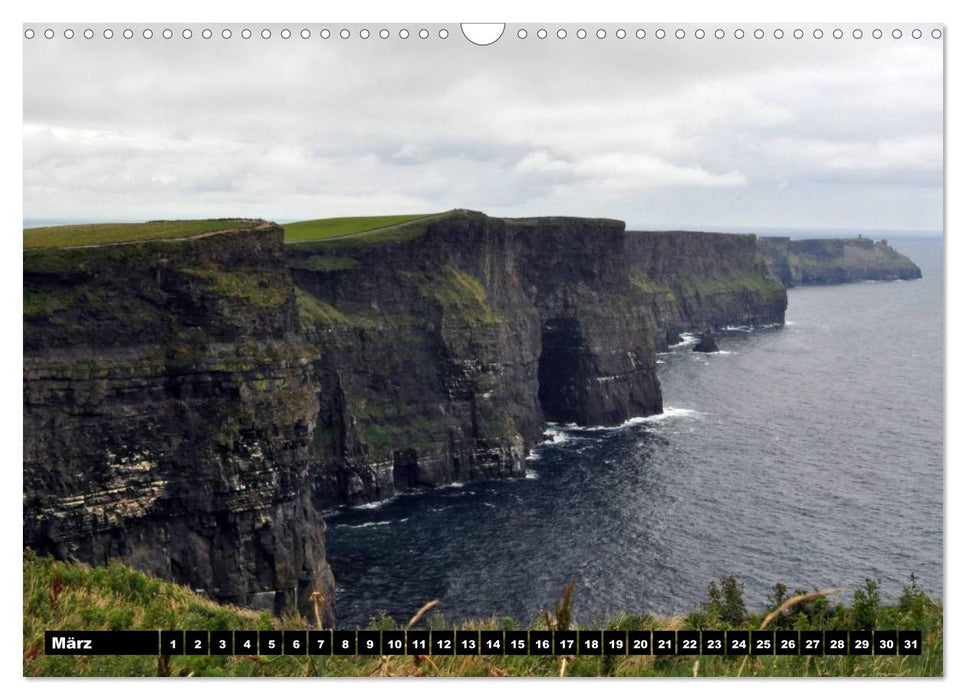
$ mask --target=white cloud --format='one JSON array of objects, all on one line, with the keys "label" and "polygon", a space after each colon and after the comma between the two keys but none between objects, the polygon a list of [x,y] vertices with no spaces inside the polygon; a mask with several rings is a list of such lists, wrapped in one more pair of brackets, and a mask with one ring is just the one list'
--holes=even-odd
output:
[{"label": "white cloud", "polygon": [[[24,132],[25,217],[153,218],[198,215],[258,215],[279,219],[472,207],[503,215],[582,213],[623,218],[636,226],[676,223],[735,225],[771,217],[779,226],[889,226],[898,219],[915,228],[939,227],[942,163],[942,58],[940,42],[834,42],[636,41],[591,43],[502,41],[484,50],[458,42],[323,42],[303,42],[36,42],[25,45]],[[850,205],[829,212],[827,187],[834,187]],[[891,207],[876,215],[876,204],[888,192]]]},{"label": "white cloud", "polygon": [[558,177],[564,182],[579,181],[588,187],[613,191],[631,191],[643,188],[678,186],[704,187],[741,186],[747,184],[744,176],[736,171],[725,173],[712,173],[699,166],[684,166],[672,164],[654,156],[643,154],[610,153],[572,161],[555,157],[545,151],[536,151],[528,154],[515,165],[514,171],[530,175],[548,175]]}]

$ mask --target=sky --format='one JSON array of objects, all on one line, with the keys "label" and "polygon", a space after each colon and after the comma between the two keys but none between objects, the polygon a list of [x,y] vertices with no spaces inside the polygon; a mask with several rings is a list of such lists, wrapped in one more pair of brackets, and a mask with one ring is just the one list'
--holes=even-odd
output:
[{"label": "sky", "polygon": [[[725,39],[692,36],[698,25],[688,25],[686,39],[656,38],[657,25],[628,25],[626,39],[615,38],[616,25],[591,25],[586,39],[575,38],[576,25],[567,25],[568,38],[536,38],[537,25],[514,25],[493,46],[473,46],[453,24],[445,41],[433,24],[426,40],[409,24],[410,38],[378,38],[378,24],[349,26],[352,38],[319,37],[320,25],[291,25],[295,35],[284,40],[275,25],[270,39],[240,37],[242,26],[218,24],[211,40],[200,37],[205,25],[192,25],[193,38],[161,38],[162,25],[152,25],[153,38],[120,36],[126,25],[113,25],[115,38],[82,38],[82,25],[53,25],[57,38],[24,40],[24,218],[73,221],[122,221],[219,216],[261,217],[281,222],[322,217],[432,212],[461,207],[499,216],[575,215],[620,218],[631,228],[699,228],[708,230],[861,229],[936,233],[943,228],[943,40],[911,37],[912,26],[898,25],[903,37],[873,39],[871,26],[850,24],[841,40],[825,25],[822,39],[792,37],[794,25],[743,25],[746,37],[736,40],[729,25]],[[850,36],[856,25],[865,31],[862,40]],[[73,40],[61,37],[67,26],[76,31]],[[299,38],[302,26],[311,29],[311,39]],[[357,36],[364,25],[372,33],[367,40]],[[756,27],[764,28],[765,39],[752,37]]]}]

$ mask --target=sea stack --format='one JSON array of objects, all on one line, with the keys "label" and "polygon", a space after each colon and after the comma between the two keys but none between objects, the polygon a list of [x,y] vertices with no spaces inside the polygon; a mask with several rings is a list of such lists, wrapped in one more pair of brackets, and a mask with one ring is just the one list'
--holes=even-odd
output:
[{"label": "sea stack", "polygon": [[710,330],[706,330],[701,334],[700,339],[693,349],[694,352],[711,353],[716,352],[719,350],[715,342],[714,335]]}]

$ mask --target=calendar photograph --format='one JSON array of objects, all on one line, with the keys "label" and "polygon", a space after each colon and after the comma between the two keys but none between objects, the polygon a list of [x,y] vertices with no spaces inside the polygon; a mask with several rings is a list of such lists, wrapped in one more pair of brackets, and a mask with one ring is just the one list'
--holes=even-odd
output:
[{"label": "calendar photograph", "polygon": [[942,23],[545,23],[473,25],[418,23],[24,23],[23,27],[23,601],[23,677],[944,677],[944,41]]}]

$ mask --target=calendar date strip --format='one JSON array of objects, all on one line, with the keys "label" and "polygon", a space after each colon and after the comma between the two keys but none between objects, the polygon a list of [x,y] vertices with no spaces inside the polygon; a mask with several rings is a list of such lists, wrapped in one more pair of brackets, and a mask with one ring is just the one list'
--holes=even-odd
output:
[{"label": "calendar date strip", "polygon": [[608,631],[590,630],[551,631],[541,630],[395,630],[201,631],[183,630],[179,631],[45,631],[45,653],[49,655],[289,655],[298,656],[317,655],[376,656],[419,655],[443,656],[466,655],[594,656],[598,655],[709,656],[817,655],[921,655],[922,635],[920,630],[728,631],[654,630]]}]

